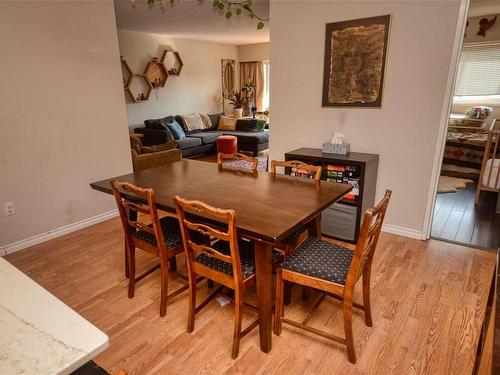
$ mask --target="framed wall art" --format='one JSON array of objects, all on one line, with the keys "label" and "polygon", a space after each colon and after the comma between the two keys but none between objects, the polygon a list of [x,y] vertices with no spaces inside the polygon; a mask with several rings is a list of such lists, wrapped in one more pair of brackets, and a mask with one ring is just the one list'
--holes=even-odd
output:
[{"label": "framed wall art", "polygon": [[380,16],[332,23],[326,24],[325,55],[322,103],[322,107],[356,107],[381,108],[386,60],[391,15]]}]

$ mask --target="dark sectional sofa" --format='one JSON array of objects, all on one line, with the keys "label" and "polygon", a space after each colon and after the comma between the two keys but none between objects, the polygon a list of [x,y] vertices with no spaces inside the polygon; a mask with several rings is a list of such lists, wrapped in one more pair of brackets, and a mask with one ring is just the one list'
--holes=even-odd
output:
[{"label": "dark sectional sofa", "polygon": [[164,118],[158,119],[145,120],[145,127],[137,128],[133,131],[144,135],[142,142],[146,146],[150,146],[165,143],[175,138],[166,125],[175,120],[180,124],[186,134],[185,138],[177,140],[178,145],[182,152],[182,157],[189,157],[197,155],[215,153],[217,149],[216,144],[217,137],[224,135],[235,135],[238,139],[238,151],[251,152],[255,156],[261,151],[268,149],[268,137],[269,133],[266,131],[256,131],[255,129],[263,125],[257,121],[263,121],[249,118],[238,119],[235,130],[217,130],[217,126],[221,114],[209,115],[211,122],[215,125],[208,129],[192,131],[188,131],[181,117],[179,116],[169,116]]}]

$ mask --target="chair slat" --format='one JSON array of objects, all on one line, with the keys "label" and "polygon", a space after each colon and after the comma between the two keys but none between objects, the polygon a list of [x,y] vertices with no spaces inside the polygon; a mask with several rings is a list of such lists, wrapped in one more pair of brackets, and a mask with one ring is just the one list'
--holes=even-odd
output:
[{"label": "chair slat", "polygon": [[186,225],[188,229],[196,231],[203,235],[208,237],[212,237],[225,241],[229,241],[229,235],[225,232],[221,231],[217,229],[201,223],[194,223],[187,220],[184,220],[184,224]]},{"label": "chair slat", "polygon": [[251,168],[253,172],[257,172],[258,163],[258,159],[254,157],[252,157],[239,153],[230,154],[218,153],[217,158],[218,167],[222,169],[224,168],[224,161],[236,160],[240,160],[248,163],[251,164],[252,168]]},{"label": "chair slat", "polygon": [[320,180],[321,178],[322,167],[314,165],[307,164],[300,161],[295,160],[289,161],[283,161],[271,160],[271,173],[276,175],[276,167],[280,167],[287,168],[285,167],[294,168],[298,168],[307,170],[315,173],[315,180]]},{"label": "chair slat", "polygon": [[192,241],[189,241],[189,245],[193,250],[196,256],[197,255],[201,253],[205,253],[207,256],[216,258],[227,263],[231,264],[232,262],[232,257],[221,253],[217,250],[213,248],[206,245],[201,244],[201,245],[197,244]]}]

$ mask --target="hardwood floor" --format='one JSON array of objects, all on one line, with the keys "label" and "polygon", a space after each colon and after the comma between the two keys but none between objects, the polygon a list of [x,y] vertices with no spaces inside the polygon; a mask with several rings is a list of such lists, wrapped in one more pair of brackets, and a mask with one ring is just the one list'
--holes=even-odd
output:
[{"label": "hardwood floor", "polygon": [[496,194],[488,192],[481,193],[481,198],[477,208],[474,204],[475,185],[454,193],[437,194],[432,226],[431,230],[431,234],[433,238],[441,239],[489,249],[496,249],[500,247],[500,215],[495,213],[496,209]]},{"label": "hardwood floor", "polygon": [[[193,334],[186,333],[188,301],[186,292],[169,301],[166,318],[159,318],[160,275],[156,272],[137,284],[134,299],[128,299],[123,266],[123,236],[118,219],[113,219],[7,256],[9,261],[108,334],[111,346],[94,360],[110,372],[124,367],[131,374],[195,374],[199,373],[222,374],[268,374],[272,373],[295,374],[388,374],[429,373],[470,374],[474,365],[476,350],[488,293],[494,270],[495,254],[435,240],[420,241],[383,233],[374,260],[372,276],[372,304],[374,327],[365,326],[362,313],[356,310],[353,315],[355,346],[359,358],[356,366],[349,363],[343,346],[286,326],[280,337],[273,336],[273,349],[268,355],[259,350],[258,329],[254,330],[242,340],[238,360],[231,360],[231,348],[233,308],[231,304],[220,307],[215,299],[198,314]],[[343,336],[341,305],[334,299],[326,298],[312,318],[309,324]],[[309,300],[303,301],[298,294],[293,294],[291,305],[286,309],[287,316],[296,319],[303,318],[319,296],[313,292]],[[138,254],[138,273],[157,260],[146,254]],[[257,315],[251,310],[245,310],[243,320],[244,327]],[[199,294],[207,295],[206,282],[201,282]],[[358,284],[354,299],[360,302],[361,288]],[[254,293],[250,290],[247,302],[255,303]],[[171,287],[177,287],[177,281],[171,280]],[[184,270],[179,256],[179,269]],[[299,294],[301,288],[293,288]]]}]

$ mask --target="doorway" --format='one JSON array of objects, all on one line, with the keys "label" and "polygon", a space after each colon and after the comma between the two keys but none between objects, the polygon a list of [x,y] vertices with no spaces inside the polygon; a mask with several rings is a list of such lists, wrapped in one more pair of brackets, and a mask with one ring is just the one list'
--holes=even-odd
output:
[{"label": "doorway", "polygon": [[471,0],[455,78],[451,108],[446,126],[446,133],[442,155],[430,231],[430,236],[437,239],[461,243],[466,245],[497,250],[500,246],[500,200],[499,196],[500,184],[500,158],[498,149],[500,122],[500,22],[496,24],[497,17],[500,13],[500,2],[497,9],[489,8],[484,14],[477,10],[480,2]]}]

